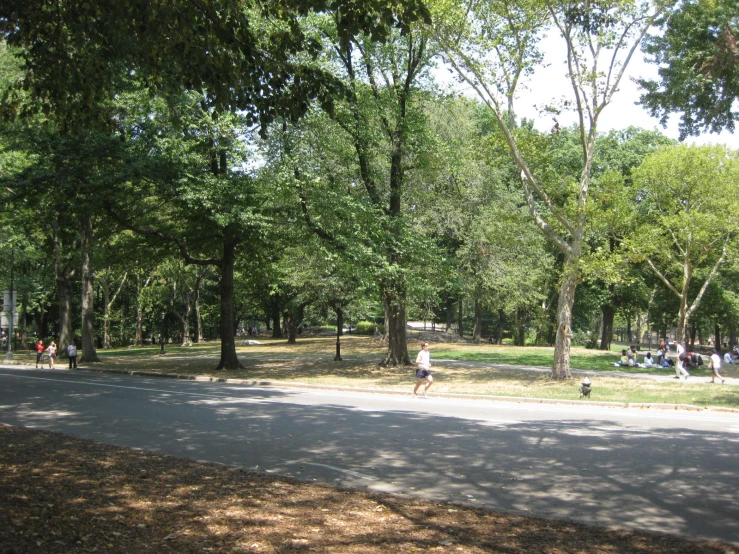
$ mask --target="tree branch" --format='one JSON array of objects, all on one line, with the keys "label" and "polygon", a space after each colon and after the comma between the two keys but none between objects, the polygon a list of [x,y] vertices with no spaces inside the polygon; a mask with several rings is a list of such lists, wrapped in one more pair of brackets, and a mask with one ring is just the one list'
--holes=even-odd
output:
[{"label": "tree branch", "polygon": [[658,277],[678,298],[682,298],[682,295],[676,288],[659,270],[655,265],[650,258],[646,258],[647,263],[654,272]]}]

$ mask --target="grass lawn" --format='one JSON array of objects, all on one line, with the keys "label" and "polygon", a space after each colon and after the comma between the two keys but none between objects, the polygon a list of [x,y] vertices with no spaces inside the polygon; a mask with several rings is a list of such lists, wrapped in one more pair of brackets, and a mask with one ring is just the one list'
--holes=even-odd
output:
[{"label": "grass lawn", "polygon": [[[323,385],[360,387],[411,392],[415,379],[415,367],[381,368],[377,366],[387,348],[383,344],[366,337],[346,336],[342,338],[342,362],[334,362],[335,337],[299,338],[297,345],[287,345],[285,339],[258,338],[261,345],[237,346],[237,352],[244,369],[228,371],[215,371],[220,354],[220,343],[212,342],[185,348],[166,344],[164,355],[160,355],[160,346],[114,349],[97,351],[102,362],[94,364],[80,363],[81,367],[94,367],[229,378],[293,382]],[[550,368],[553,355],[552,347],[519,347],[464,343],[432,343],[431,354],[435,383],[430,392],[438,392],[549,399],[578,399],[579,376],[563,381],[551,380],[548,373],[493,366],[491,364]],[[709,384],[709,372],[706,365],[694,371],[688,382],[622,378],[606,375],[591,377],[593,384],[592,400],[611,402],[689,404],[702,407],[715,406],[739,408],[739,387],[732,385]],[[672,376],[675,370],[613,367],[611,363],[618,359],[618,353],[574,348],[571,353],[571,368],[593,371],[617,371]],[[34,365],[34,353],[17,352],[14,360]],[[739,378],[739,366],[729,366],[722,370],[724,377]],[[418,347],[418,340],[412,340],[408,350],[413,361]],[[66,360],[57,359],[57,368],[66,369]],[[444,363],[454,359],[454,364]]]}]

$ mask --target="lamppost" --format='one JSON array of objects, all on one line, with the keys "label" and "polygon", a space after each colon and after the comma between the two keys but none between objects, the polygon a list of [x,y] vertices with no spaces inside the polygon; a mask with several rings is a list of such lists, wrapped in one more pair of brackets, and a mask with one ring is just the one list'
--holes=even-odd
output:
[{"label": "lamppost", "polygon": [[164,339],[164,322],[166,314],[166,312],[162,310],[161,315],[161,320],[162,324],[160,330],[160,355],[161,355],[165,354]]},{"label": "lamppost", "polygon": [[342,332],[343,324],[343,318],[342,303],[340,299],[336,299],[335,302],[335,308],[337,316],[337,325],[336,348],[336,353],[334,361],[342,361],[341,354],[341,348],[340,337]]}]

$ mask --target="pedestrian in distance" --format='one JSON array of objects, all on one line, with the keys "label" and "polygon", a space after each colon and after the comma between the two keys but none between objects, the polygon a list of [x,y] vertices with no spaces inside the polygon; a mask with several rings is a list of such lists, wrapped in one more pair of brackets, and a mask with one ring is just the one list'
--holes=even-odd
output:
[{"label": "pedestrian in distance", "polygon": [[711,356],[711,360],[709,366],[712,372],[712,377],[710,382],[713,383],[715,382],[715,378],[719,378],[721,380],[721,384],[724,384],[724,378],[720,375],[721,363],[721,352],[719,347],[717,346]]},{"label": "pedestrian in distance", "polygon": [[38,339],[36,346],[37,357],[36,358],[36,368],[38,368],[39,364],[40,363],[41,363],[43,368],[43,358],[45,347],[44,349],[44,344],[42,339]]},{"label": "pedestrian in distance", "polygon": [[418,391],[425,379],[429,382],[419,396],[426,397],[426,391],[433,385],[433,377],[431,373],[431,369],[429,347],[428,343],[423,343],[421,349],[418,354],[415,362],[419,368],[416,373],[417,381],[413,393],[414,396],[418,396]]},{"label": "pedestrian in distance", "polygon": [[69,370],[73,369],[77,369],[77,349],[76,344],[73,339],[67,347],[67,351],[69,362]]},{"label": "pedestrian in distance", "polygon": [[54,364],[57,353],[57,347],[56,343],[52,339],[52,341],[47,350],[48,350],[49,362],[49,367],[50,369],[54,369]]}]

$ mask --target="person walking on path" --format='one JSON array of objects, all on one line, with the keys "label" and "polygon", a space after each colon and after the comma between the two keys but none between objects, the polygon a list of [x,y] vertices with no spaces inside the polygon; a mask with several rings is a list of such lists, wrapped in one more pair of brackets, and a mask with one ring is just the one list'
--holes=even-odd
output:
[{"label": "person walking on path", "polygon": [[683,375],[685,376],[685,381],[690,376],[689,372],[684,367],[685,362],[688,358],[685,349],[679,341],[675,341],[675,346],[676,344],[677,360],[675,365],[676,369],[676,374],[675,378],[678,379]]},{"label": "person walking on path", "polygon": [[433,385],[433,378],[431,371],[429,347],[428,343],[423,343],[415,362],[419,368],[416,373],[417,381],[413,393],[414,396],[418,396],[417,392],[423,383],[424,379],[428,379],[428,383],[420,395],[426,397],[426,391]]},{"label": "person walking on path", "polygon": [[37,357],[36,358],[36,368],[38,368],[39,363],[41,363],[43,368],[43,354],[45,349],[44,346],[43,341],[42,339],[38,339],[36,346]]},{"label": "person walking on path", "polygon": [[50,369],[54,369],[54,364],[57,353],[56,352],[57,348],[56,344],[52,339],[52,341],[48,348],[49,364]]},{"label": "person walking on path", "polygon": [[715,378],[717,377],[721,380],[721,384],[724,384],[724,378],[720,375],[721,363],[721,354],[720,347],[716,346],[712,355],[711,356],[711,361],[709,367],[712,371],[712,377],[710,382],[713,383],[715,382]]},{"label": "person walking on path", "polygon": [[67,346],[67,351],[69,362],[69,370],[73,369],[77,369],[77,348],[74,340]]}]

